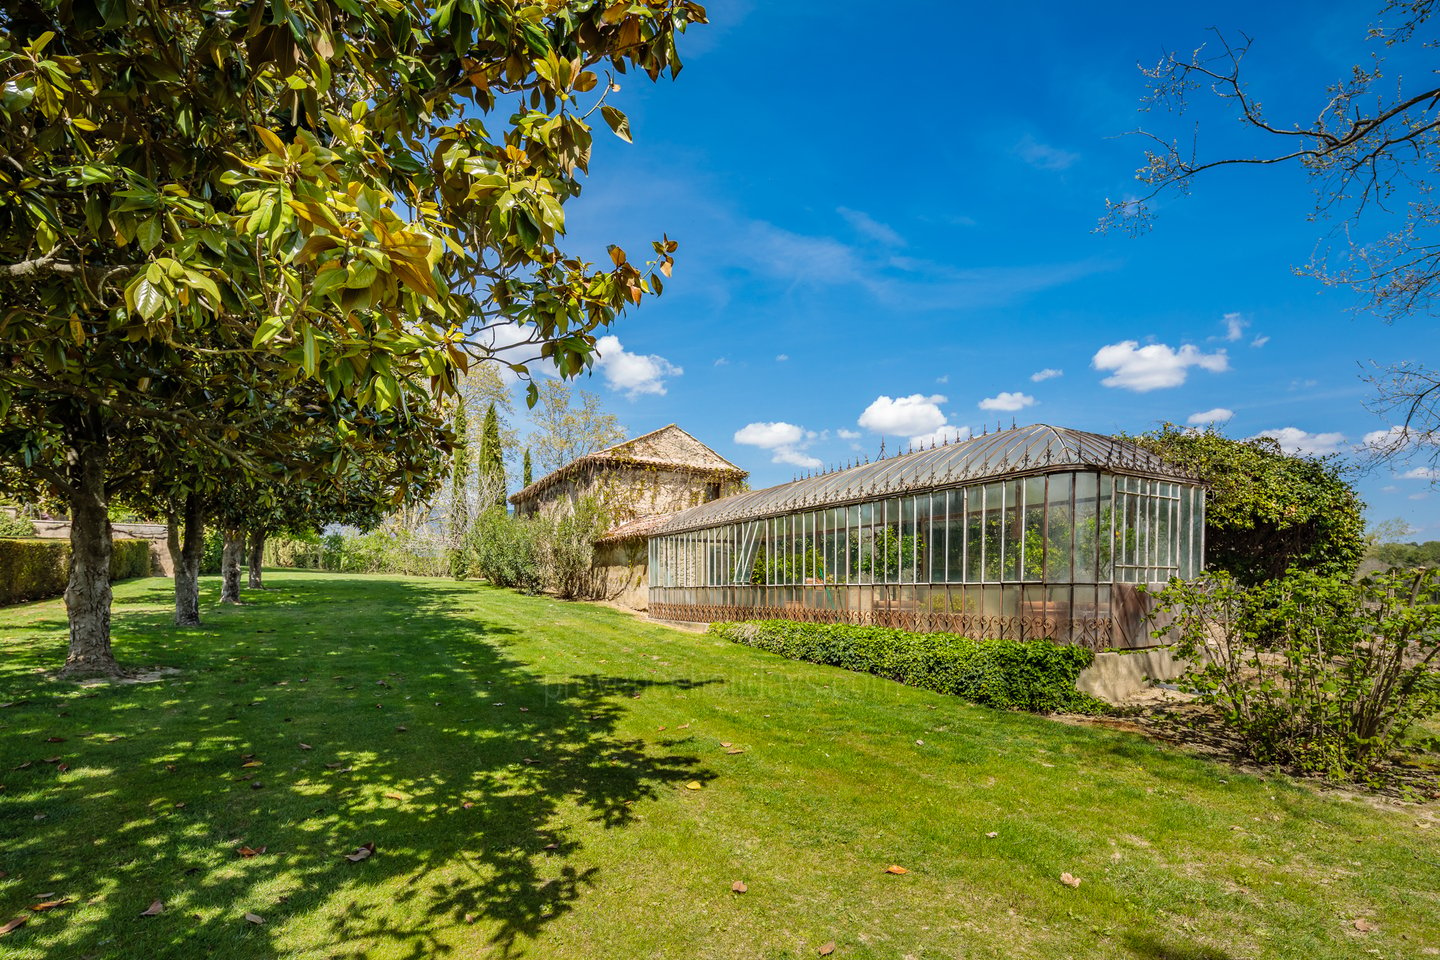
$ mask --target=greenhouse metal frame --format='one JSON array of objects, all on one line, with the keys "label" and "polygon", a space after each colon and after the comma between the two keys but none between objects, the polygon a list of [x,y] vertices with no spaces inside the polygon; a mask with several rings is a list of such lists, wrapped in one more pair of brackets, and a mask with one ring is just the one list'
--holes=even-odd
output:
[{"label": "greenhouse metal frame", "polygon": [[1151,646],[1145,587],[1194,576],[1204,567],[1204,488],[1195,478],[1143,448],[1122,439],[1043,425],[1015,428],[726,498],[679,513],[658,528],[649,542],[649,607],[654,618],[699,622],[773,618],[870,624],[1021,640],[1045,637],[1103,649]]}]

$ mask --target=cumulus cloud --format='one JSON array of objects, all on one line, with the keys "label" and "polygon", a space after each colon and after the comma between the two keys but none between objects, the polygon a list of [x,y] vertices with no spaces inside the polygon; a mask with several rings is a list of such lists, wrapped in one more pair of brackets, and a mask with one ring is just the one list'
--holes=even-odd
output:
[{"label": "cumulus cloud", "polygon": [[1162,343],[1141,345],[1134,339],[1101,347],[1092,358],[1092,366],[1099,371],[1114,371],[1101,382],[1106,386],[1122,388],[1138,392],[1179,386],[1185,382],[1190,367],[1198,367],[1215,373],[1229,370],[1228,356],[1223,349],[1207,355],[1193,345],[1183,345],[1178,350]]},{"label": "cumulus cloud", "polygon": [[1036,401],[1034,397],[1027,395],[1022,392],[1006,392],[1002,391],[996,396],[983,399],[978,403],[978,407],[983,410],[1013,412],[1035,405]]},{"label": "cumulus cloud", "polygon": [[1046,368],[1031,374],[1030,379],[1034,382],[1039,382],[1063,376],[1063,370],[1054,368]]},{"label": "cumulus cloud", "polygon": [[786,354],[783,353],[776,355],[775,360],[778,362],[786,362],[791,358]]},{"label": "cumulus cloud", "polygon": [[597,359],[595,365],[611,388],[623,391],[632,399],[641,394],[662,395],[666,393],[666,378],[683,375],[683,369],[660,356],[631,353],[624,349],[619,339],[611,334],[596,340]]},{"label": "cumulus cloud", "polygon": [[913,394],[909,396],[896,398],[881,396],[871,403],[859,417],[858,425],[875,433],[887,435],[917,436],[935,431],[946,424],[947,418],[938,405],[948,402],[946,396]]},{"label": "cumulus cloud", "polygon": [[860,432],[846,429],[837,429],[837,435],[840,439],[849,440],[851,441],[860,439],[862,435]]},{"label": "cumulus cloud", "polygon": [[1045,170],[1060,171],[1067,169],[1080,159],[1079,154],[1061,149],[1038,141],[1027,133],[1016,145],[1015,152],[1022,160],[1034,167]]},{"label": "cumulus cloud", "polygon": [[905,240],[890,226],[874,219],[864,212],[842,207],[837,207],[837,212],[857,232],[884,245],[900,247],[905,245]]},{"label": "cumulus cloud", "polygon": [[1407,479],[1422,479],[1434,482],[1440,479],[1440,468],[1430,467],[1416,467],[1406,472],[1403,477]]},{"label": "cumulus cloud", "polygon": [[1192,414],[1187,419],[1188,425],[1197,426],[1226,422],[1233,418],[1235,412],[1226,408],[1218,407],[1208,410]]},{"label": "cumulus cloud", "polygon": [[1249,345],[1253,348],[1260,348],[1265,346],[1270,341],[1271,337],[1268,335],[1256,336]]},{"label": "cumulus cloud", "polygon": [[714,366],[719,367],[729,365],[730,362],[728,358],[723,356],[718,358],[714,362]]},{"label": "cumulus cloud", "polygon": [[1313,456],[1320,456],[1338,452],[1345,441],[1345,436],[1340,432],[1318,433],[1311,433],[1292,426],[1267,430],[1263,431],[1251,438],[1265,437],[1274,439],[1286,453]]},{"label": "cumulus cloud", "polygon": [[777,422],[755,422],[747,425],[736,432],[733,437],[734,442],[767,450],[772,454],[772,462],[792,465],[809,469],[817,468],[823,465],[822,461],[804,452],[807,446],[819,435],[800,426],[781,421]]},{"label": "cumulus cloud", "polygon": [[1237,312],[1225,313],[1221,321],[1227,329],[1223,339],[1230,342],[1241,340],[1245,330],[1250,324],[1249,320],[1244,319],[1243,315]]},{"label": "cumulus cloud", "polygon": [[967,439],[973,434],[969,426],[943,425],[935,430],[924,434],[911,437],[909,442],[917,449],[927,448],[933,445],[938,446]]}]

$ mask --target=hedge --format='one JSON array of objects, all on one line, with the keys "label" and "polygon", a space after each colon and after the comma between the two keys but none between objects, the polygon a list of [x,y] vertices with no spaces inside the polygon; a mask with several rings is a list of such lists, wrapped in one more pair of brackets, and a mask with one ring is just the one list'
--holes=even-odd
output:
[{"label": "hedge", "polygon": [[795,659],[867,673],[996,708],[1035,711],[1104,712],[1104,703],[1075,689],[1076,677],[1093,662],[1094,653],[1086,648],[1047,641],[975,640],[952,634],[911,632],[880,627],[767,620],[711,624],[709,632],[719,637]]},{"label": "hedge", "polygon": [[[35,600],[47,599],[63,595],[67,584],[71,548],[68,539],[0,539],[0,606]],[[111,563],[111,580],[148,576],[151,572],[150,541],[138,539],[116,539],[113,543]]]}]

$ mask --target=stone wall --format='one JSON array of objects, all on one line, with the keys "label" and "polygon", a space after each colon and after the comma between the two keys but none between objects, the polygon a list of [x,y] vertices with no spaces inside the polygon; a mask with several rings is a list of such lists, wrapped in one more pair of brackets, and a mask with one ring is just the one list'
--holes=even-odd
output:
[{"label": "stone wall", "polygon": [[596,546],[594,567],[602,582],[605,598],[627,609],[644,612],[648,609],[648,540],[641,537],[607,543]]},{"label": "stone wall", "polygon": [[[168,527],[163,524],[133,523],[112,523],[113,537],[145,540],[150,542],[151,568],[158,575],[173,577],[174,572],[167,544]],[[34,520],[35,537],[47,539],[70,539],[70,520]]]}]

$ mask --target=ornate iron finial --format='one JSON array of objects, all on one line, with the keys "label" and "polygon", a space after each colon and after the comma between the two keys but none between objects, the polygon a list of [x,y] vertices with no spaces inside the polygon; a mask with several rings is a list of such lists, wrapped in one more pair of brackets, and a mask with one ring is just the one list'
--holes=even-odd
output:
[{"label": "ornate iron finial", "polygon": [[879,459],[883,460],[885,457],[885,438],[882,436],[879,455]]}]

